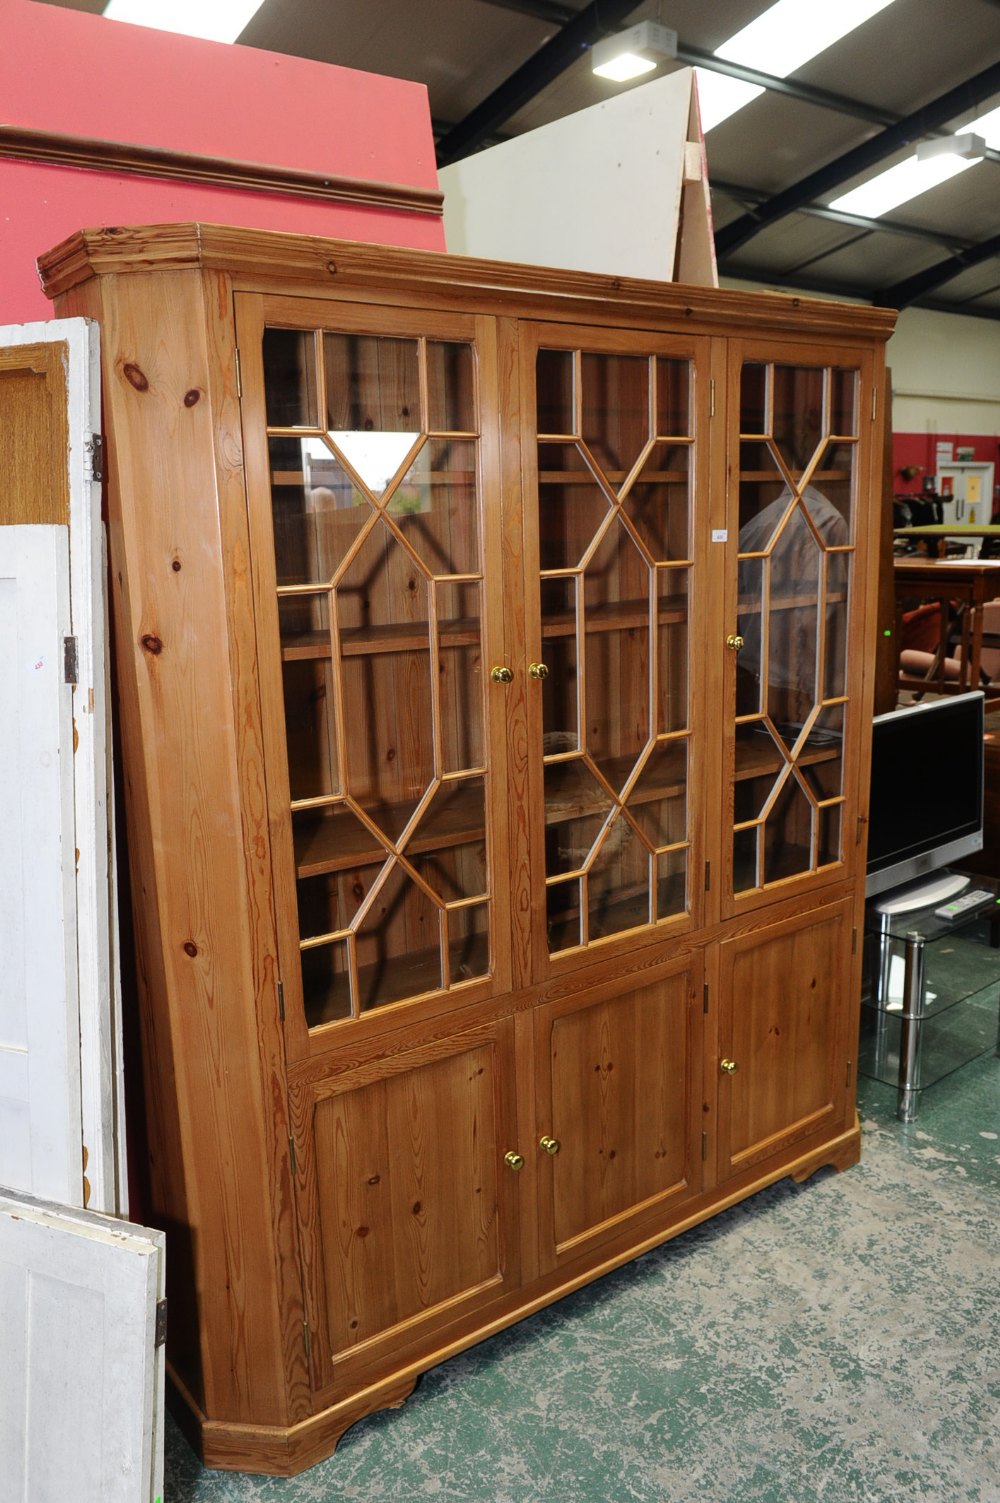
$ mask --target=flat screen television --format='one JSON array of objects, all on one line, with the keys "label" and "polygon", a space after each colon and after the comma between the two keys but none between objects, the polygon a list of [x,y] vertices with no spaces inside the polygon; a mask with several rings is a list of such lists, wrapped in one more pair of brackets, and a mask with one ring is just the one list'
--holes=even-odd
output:
[{"label": "flat screen television", "polygon": [[979,690],[911,705],[874,718],[866,892],[870,897],[915,881],[983,848],[984,728],[984,696]]}]

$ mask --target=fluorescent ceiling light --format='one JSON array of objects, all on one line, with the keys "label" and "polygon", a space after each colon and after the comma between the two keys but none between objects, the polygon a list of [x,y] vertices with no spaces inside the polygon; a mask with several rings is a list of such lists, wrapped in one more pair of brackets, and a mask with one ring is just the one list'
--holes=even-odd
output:
[{"label": "fluorescent ceiling light", "polygon": [[945,154],[921,161],[914,156],[834,200],[828,205],[832,209],[876,219],[901,204],[939,185],[975,164],[972,160]]},{"label": "fluorescent ceiling light", "polygon": [[[779,0],[714,51],[716,56],[777,77],[785,77],[888,6],[894,0],[841,0],[836,4],[820,5],[817,0]],[[696,71],[703,132],[707,132],[764,92],[764,88],[699,67]]]},{"label": "fluorescent ceiling light", "polygon": [[822,4],[815,0],[778,0],[773,5],[717,49],[715,55],[779,77],[785,77],[887,7],[893,0],[840,0],[835,4]]},{"label": "fluorescent ceiling light", "polygon": [[236,40],[260,6],[263,0],[109,0],[103,11],[104,17],[199,38],[230,43]]},{"label": "fluorescent ceiling light", "polygon": [[955,134],[962,134],[971,133],[983,137],[988,147],[995,149],[1000,149],[1000,106],[981,116],[965,125]]},{"label": "fluorescent ceiling light", "polygon": [[653,70],[663,61],[677,57],[677,33],[652,21],[644,21],[594,44],[591,50],[591,66],[594,74],[617,82],[624,82]]}]

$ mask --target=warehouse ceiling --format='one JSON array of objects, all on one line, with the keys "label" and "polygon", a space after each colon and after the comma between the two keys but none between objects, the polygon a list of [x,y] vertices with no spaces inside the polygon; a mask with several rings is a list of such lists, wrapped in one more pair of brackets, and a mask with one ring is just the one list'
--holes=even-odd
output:
[{"label": "warehouse ceiling", "polygon": [[[897,0],[784,79],[720,63],[713,52],[766,8],[766,0],[665,0],[637,5],[621,0],[309,0],[265,0],[238,40],[243,44],[421,82],[427,86],[441,164],[606,99],[622,88],[592,75],[588,50],[599,38],[642,20],[655,20],[677,32],[677,58],[659,70],[695,65],[766,85],[759,97],[705,134],[721,277],[901,307],[913,305],[1000,319],[1000,131],[980,162],[876,219],[829,209],[838,196],[913,155],[917,144],[943,138],[1000,105],[1000,0]],[[105,0],[51,0],[100,13]]]}]

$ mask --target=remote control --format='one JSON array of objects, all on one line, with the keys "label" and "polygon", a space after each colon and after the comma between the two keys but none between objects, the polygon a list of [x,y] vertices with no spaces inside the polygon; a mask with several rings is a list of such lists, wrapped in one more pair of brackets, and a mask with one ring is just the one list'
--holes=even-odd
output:
[{"label": "remote control", "polygon": [[959,917],[985,902],[994,900],[994,894],[986,890],[977,889],[966,893],[950,902],[938,907],[934,911],[935,915],[943,919],[950,920]]}]

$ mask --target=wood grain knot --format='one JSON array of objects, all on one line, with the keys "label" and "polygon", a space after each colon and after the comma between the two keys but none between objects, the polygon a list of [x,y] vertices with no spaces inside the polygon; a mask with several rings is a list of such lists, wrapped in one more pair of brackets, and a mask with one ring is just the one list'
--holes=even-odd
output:
[{"label": "wood grain knot", "polygon": [[369,1235],[370,1229],[367,1225],[363,1225],[356,1228],[356,1235],[360,1238],[364,1238]]},{"label": "wood grain knot", "polygon": [[183,401],[185,406],[189,408],[195,406],[200,399],[201,393],[197,388],[192,388],[186,392]]},{"label": "wood grain knot", "polygon": [[395,748],[390,747],[387,751],[386,756],[387,763],[395,760],[396,752]]},{"label": "wood grain knot", "polygon": [[336,262],[331,261],[327,263],[327,268],[328,272],[332,274],[336,274],[338,269]]},{"label": "wood grain knot", "polygon": [[189,940],[183,944],[183,950],[189,957],[193,958],[198,955],[198,947],[194,942]]},{"label": "wood grain knot", "polygon": [[182,564],[179,560],[175,558],[171,564],[171,569],[175,572],[180,572],[182,568]]},{"label": "wood grain knot", "polygon": [[153,655],[157,655],[161,653],[163,649],[163,644],[161,640],[153,634],[149,633],[142,636],[140,640],[141,646],[147,651]]},{"label": "wood grain knot", "polygon": [[147,392],[149,388],[149,382],[140,367],[133,363],[128,362],[123,365],[123,374],[134,389],[140,392]]}]

